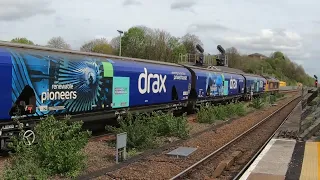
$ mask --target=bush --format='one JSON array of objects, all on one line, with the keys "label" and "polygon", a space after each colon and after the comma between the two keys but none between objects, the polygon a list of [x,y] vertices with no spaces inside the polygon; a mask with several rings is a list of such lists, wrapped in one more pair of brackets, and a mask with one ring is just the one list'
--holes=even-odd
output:
[{"label": "bush", "polygon": [[241,116],[244,116],[247,112],[246,108],[244,103],[241,102],[241,103],[234,104],[235,111],[234,109],[235,115]]},{"label": "bush", "polygon": [[228,115],[228,107],[231,105],[224,105],[226,106],[219,105],[214,107],[213,106],[214,112],[213,110],[215,118],[218,120],[225,120],[228,116],[229,118],[229,115],[232,116],[231,114]]},{"label": "bush", "polygon": [[135,114],[134,116],[130,113],[128,113],[127,116],[119,118],[119,123],[120,127],[118,128],[106,125],[106,130],[110,131],[114,133],[118,133],[127,132],[127,146],[129,149],[136,148],[140,150],[150,148],[157,146],[156,141],[155,141],[157,137],[172,136],[181,138],[185,138],[189,136],[190,129],[185,115],[179,117],[175,117],[172,113],[167,113],[155,112],[151,114]]},{"label": "bush", "polygon": [[206,106],[201,106],[197,113],[197,121],[200,123],[207,123],[211,124],[212,123],[216,120],[224,120],[227,118],[229,118],[235,116],[235,115],[242,116],[246,114],[246,109],[244,104],[242,103],[232,103],[227,105],[221,106],[223,105],[204,107]]},{"label": "bush", "polygon": [[23,153],[18,153],[14,155],[10,161],[10,163],[6,164],[4,171],[3,179],[7,180],[18,179],[34,179],[38,180],[47,179],[47,173],[45,169],[41,168],[39,160],[35,158],[35,155],[31,148],[26,148]]},{"label": "bush", "polygon": [[210,124],[214,122],[215,121],[214,110],[212,106],[207,107],[203,105],[201,105],[199,109],[197,111],[197,121],[200,123],[206,123]]},{"label": "bush", "polygon": [[23,140],[21,136],[14,139],[13,147],[16,152],[13,156],[13,160],[10,166],[5,173],[5,179],[12,179],[19,174],[19,178],[24,179],[29,179],[33,177],[37,179],[58,174],[71,177],[77,176],[85,166],[85,156],[81,150],[82,150],[87,143],[91,132],[85,131],[81,131],[82,122],[69,123],[67,119],[63,120],[57,120],[52,115],[43,120],[38,124],[37,124],[34,130],[37,142],[30,146],[23,145]]},{"label": "bush", "polygon": [[109,131],[113,132],[117,134],[119,133],[126,132],[127,134],[127,147],[130,148],[144,149],[153,147],[155,144],[154,140],[156,136],[156,128],[152,121],[148,121],[148,117],[142,114],[136,114],[134,119],[133,114],[129,113],[128,113],[126,117],[121,117],[118,122],[119,122],[120,127],[118,128],[111,126],[107,125],[106,128]]},{"label": "bush", "polygon": [[256,109],[261,109],[264,105],[264,103],[262,99],[260,98],[253,98],[252,103],[251,102],[250,106]]},{"label": "bush", "polygon": [[51,174],[65,174],[69,176],[73,176],[79,173],[84,166],[84,162],[85,158],[81,151],[85,146],[87,144],[90,133],[81,131],[82,122],[78,122],[68,125],[66,120],[57,120],[52,116],[41,122],[35,129],[38,137],[38,143],[35,149],[38,156],[41,161],[41,166],[46,167]]},{"label": "bush", "polygon": [[271,97],[267,94],[263,94],[260,96],[261,100],[265,103],[268,103],[269,99],[270,101],[269,97]]},{"label": "bush", "polygon": [[282,93],[277,92],[276,91],[275,96],[277,99],[280,98],[284,97],[285,95]]},{"label": "bush", "polygon": [[277,98],[275,95],[271,95],[269,96],[270,100],[269,99],[270,104],[274,104],[276,102]]},{"label": "bush", "polygon": [[182,116],[176,117],[172,114],[174,113],[164,113],[160,112],[158,113],[152,113],[152,116],[150,117],[151,121],[155,123],[156,130],[157,132],[157,136],[172,136],[176,137],[183,138],[187,137],[189,133],[189,129],[188,122],[187,122],[185,114]]}]

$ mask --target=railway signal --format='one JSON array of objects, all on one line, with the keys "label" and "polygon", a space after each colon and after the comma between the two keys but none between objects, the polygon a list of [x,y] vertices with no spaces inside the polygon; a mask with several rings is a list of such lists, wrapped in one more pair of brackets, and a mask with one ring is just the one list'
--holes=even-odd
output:
[{"label": "railway signal", "polygon": [[227,56],[226,56],[224,48],[220,45],[218,45],[217,48],[221,54],[217,56],[216,62],[217,60],[217,66],[228,66],[227,60]]},{"label": "railway signal", "polygon": [[196,48],[200,53],[199,58],[200,59],[196,60],[196,64],[202,66],[203,65],[203,61],[204,55],[203,56],[204,49],[198,44],[197,43]]}]

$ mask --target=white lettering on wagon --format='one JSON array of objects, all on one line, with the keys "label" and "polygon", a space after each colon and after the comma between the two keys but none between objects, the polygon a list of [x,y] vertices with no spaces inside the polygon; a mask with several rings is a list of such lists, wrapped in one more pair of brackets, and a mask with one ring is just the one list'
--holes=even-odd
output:
[{"label": "white lettering on wagon", "polygon": [[[139,75],[138,82],[138,89],[141,94],[150,93],[150,90],[152,90],[152,93],[157,93],[166,92],[166,88],[165,83],[167,77],[166,75],[162,76],[161,74],[154,74],[150,73],[148,74],[147,68],[144,68],[144,72]],[[151,79],[154,79],[154,81],[151,85]],[[142,84],[144,84],[144,86],[142,89]],[[143,82],[145,83],[142,83]]]},{"label": "white lettering on wagon", "polygon": [[[41,103],[44,103],[44,101],[51,100],[51,101],[58,100],[63,100],[76,99],[77,97],[77,92],[73,90],[73,84],[66,84],[62,85],[52,85],[52,90],[59,90],[57,91],[51,91],[47,90],[47,92],[42,92],[41,95]],[[72,90],[74,91],[69,91]]]}]

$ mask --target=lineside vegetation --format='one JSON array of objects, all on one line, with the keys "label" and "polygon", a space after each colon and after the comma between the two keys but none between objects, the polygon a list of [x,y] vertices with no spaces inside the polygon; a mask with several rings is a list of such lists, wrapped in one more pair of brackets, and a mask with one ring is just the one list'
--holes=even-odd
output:
[{"label": "lineside vegetation", "polygon": [[161,143],[157,141],[157,138],[162,137],[177,137],[183,139],[189,137],[190,127],[187,121],[186,114],[178,117],[175,117],[172,112],[166,113],[159,112],[155,112],[151,114],[133,114],[129,113],[126,117],[122,117],[119,121],[120,127],[116,128],[111,126],[106,126],[107,130],[112,132],[117,133],[127,132],[127,146],[129,150],[134,148],[140,150],[157,147]]},{"label": "lineside vegetation", "polygon": [[248,106],[245,105],[247,104],[242,102],[236,103],[232,103],[225,105],[221,106],[223,105],[213,106],[215,105],[206,106],[202,105],[198,110],[197,115],[197,122],[202,123],[212,124],[218,120],[222,120],[223,121],[237,116],[240,117],[246,115],[249,111],[250,108],[259,109],[275,103],[277,99],[281,98],[285,95],[283,94],[277,93],[274,95],[265,95],[265,94],[260,97],[254,98]]},{"label": "lineside vegetation", "polygon": [[[71,123],[68,118],[59,120],[50,115],[35,126],[34,131],[36,135],[36,143],[30,146],[26,145],[22,136],[24,132],[22,129],[19,137],[14,139],[11,145],[15,152],[7,163],[3,177],[0,179],[47,179],[51,177],[59,176],[72,178],[77,177],[86,166],[86,156],[82,150],[88,142],[91,132],[82,130],[82,122],[80,121]],[[191,128],[187,120],[186,114],[177,117],[171,112],[154,112],[150,114],[140,113],[142,114],[134,114],[128,113],[126,116],[119,119],[119,127],[106,126],[106,130],[116,133],[127,132],[128,137],[127,142],[128,151],[129,156],[133,156],[138,152],[148,149],[157,147],[162,144],[158,139],[175,137],[176,138],[185,139],[189,137]],[[249,106],[242,102],[216,106],[211,106],[207,107],[203,106],[198,110],[197,117],[197,122],[211,124],[217,120],[225,120],[237,116],[244,116],[249,112],[249,108],[260,109],[275,102],[285,95],[278,93],[274,95],[264,95],[259,98],[253,99]]]},{"label": "lineside vegetation", "polygon": [[51,115],[37,124],[34,130],[36,137],[36,143],[30,146],[26,145],[22,136],[24,132],[23,129],[17,139],[15,137],[11,146],[15,152],[9,162],[7,162],[6,168],[2,179],[46,179],[51,176],[59,175],[67,177],[75,177],[80,174],[80,173],[85,166],[86,157],[82,151],[89,139],[91,132],[87,131],[82,131],[82,123],[81,121],[70,123],[68,119],[57,120]]}]

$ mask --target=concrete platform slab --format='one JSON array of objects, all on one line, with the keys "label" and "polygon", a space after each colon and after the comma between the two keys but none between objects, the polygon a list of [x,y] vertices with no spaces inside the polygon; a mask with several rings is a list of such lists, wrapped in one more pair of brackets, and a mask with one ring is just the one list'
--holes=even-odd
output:
[{"label": "concrete platform slab", "polygon": [[243,180],[247,179],[251,180],[272,179],[278,180],[279,179],[293,180],[297,179],[306,180],[320,180],[320,142],[297,142],[294,140],[276,139],[272,139],[269,143],[240,179]]},{"label": "concrete platform slab", "polygon": [[301,117],[302,111],[302,105],[300,101],[293,110],[293,111],[289,116],[287,120],[282,125],[276,133],[274,137],[275,138],[282,138],[297,139],[299,134],[300,128]]},{"label": "concrete platform slab", "polygon": [[293,114],[290,114],[288,118],[280,128],[279,130],[282,131],[299,131],[300,121],[301,120],[302,108],[301,102],[300,101],[294,109],[292,113]]},{"label": "concrete platform slab", "polygon": [[245,174],[241,177],[241,179],[245,179],[252,178],[249,176],[257,176],[254,174],[260,174],[259,176],[260,178],[261,174],[266,175],[276,175],[278,179],[280,177],[285,177],[291,158],[295,145],[296,141],[292,140],[288,140],[272,139],[256,160],[249,168]]},{"label": "concrete platform slab", "polygon": [[249,180],[284,180],[285,178],[285,176],[276,175],[266,174],[257,173],[253,173],[253,175],[252,173],[248,179]]}]

